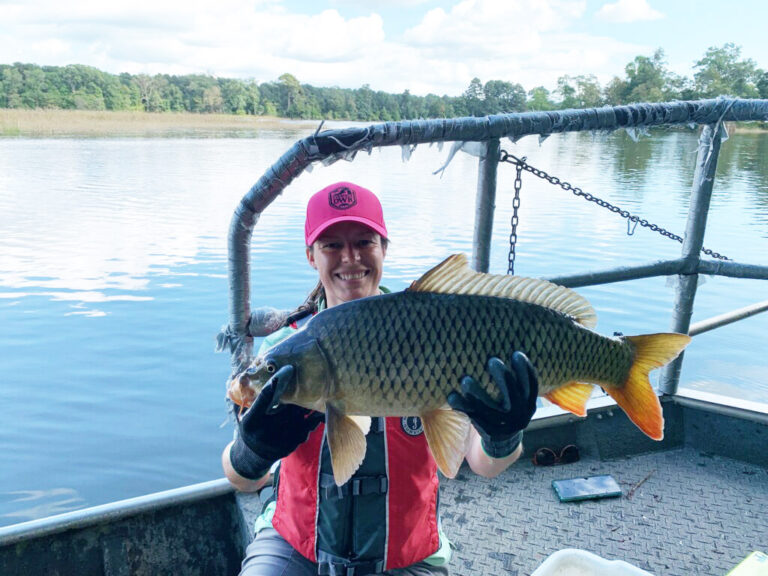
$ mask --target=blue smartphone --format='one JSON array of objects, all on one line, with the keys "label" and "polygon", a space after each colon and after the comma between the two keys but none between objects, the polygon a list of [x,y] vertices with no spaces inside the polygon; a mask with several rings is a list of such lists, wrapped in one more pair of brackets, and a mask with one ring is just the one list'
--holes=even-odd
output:
[{"label": "blue smartphone", "polygon": [[598,475],[598,476],[586,477],[558,480],[552,480],[552,486],[561,502],[566,502],[622,496],[622,489],[611,475]]}]

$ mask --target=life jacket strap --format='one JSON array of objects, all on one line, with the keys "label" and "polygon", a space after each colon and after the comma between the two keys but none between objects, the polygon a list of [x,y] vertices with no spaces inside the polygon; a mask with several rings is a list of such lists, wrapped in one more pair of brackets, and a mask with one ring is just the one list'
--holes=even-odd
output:
[{"label": "life jacket strap", "polygon": [[336,486],[333,474],[320,473],[320,488],[325,499],[342,498],[349,496],[363,496],[375,494],[386,494],[388,491],[388,478],[385,476],[367,476],[353,477],[348,482],[341,486]]},{"label": "life jacket strap", "polygon": [[384,571],[384,560],[357,562],[348,562],[341,560],[329,560],[318,562],[318,576],[361,576],[366,575],[379,574]]},{"label": "life jacket strap", "polygon": [[382,417],[371,417],[371,424],[370,428],[369,433],[383,433],[385,430],[385,419]]}]

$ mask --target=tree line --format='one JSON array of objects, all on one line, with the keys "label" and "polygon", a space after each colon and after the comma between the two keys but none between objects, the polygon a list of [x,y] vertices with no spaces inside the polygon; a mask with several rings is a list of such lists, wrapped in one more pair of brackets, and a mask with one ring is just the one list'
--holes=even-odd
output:
[{"label": "tree line", "polygon": [[594,75],[563,76],[558,79],[556,89],[551,91],[542,86],[527,90],[521,84],[503,80],[482,81],[475,77],[461,96],[413,95],[406,89],[401,95],[372,90],[368,84],[360,88],[318,87],[302,83],[290,73],[283,74],[277,81],[261,83],[202,75],[150,75],[111,74],[86,65],[44,66],[22,63],[0,64],[0,108],[107,110],[137,110],[151,112],[181,112],[273,116],[300,119],[336,119],[370,121],[394,121],[407,119],[486,115],[495,113],[551,110],[717,97],[768,98],[768,72],[758,68],[754,60],[741,58],[741,48],[731,42],[719,47],[710,47],[694,65],[692,78],[680,76],[668,70],[663,50],[658,48],[652,56],[637,56],[625,66],[623,78],[615,77],[602,87]]}]

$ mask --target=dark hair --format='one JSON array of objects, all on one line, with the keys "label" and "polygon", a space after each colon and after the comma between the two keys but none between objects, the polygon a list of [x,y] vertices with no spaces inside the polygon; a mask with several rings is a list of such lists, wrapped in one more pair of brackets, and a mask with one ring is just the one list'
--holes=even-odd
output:
[{"label": "dark hair", "polygon": [[320,301],[325,299],[325,288],[319,280],[314,289],[308,295],[304,303],[300,305],[297,309],[290,313],[284,322],[284,326],[289,326],[293,323],[309,315],[317,313]]}]

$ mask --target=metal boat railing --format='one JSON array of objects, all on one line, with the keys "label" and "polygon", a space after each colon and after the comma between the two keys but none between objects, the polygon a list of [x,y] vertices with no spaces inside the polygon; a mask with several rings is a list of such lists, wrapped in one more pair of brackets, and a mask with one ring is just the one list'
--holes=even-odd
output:
[{"label": "metal boat railing", "polygon": [[[467,142],[481,142],[484,148],[479,164],[472,266],[479,271],[487,271],[488,267],[501,137],[515,141],[526,135],[546,136],[562,132],[629,130],[672,125],[702,125],[687,224],[680,259],[548,279],[569,288],[666,275],[678,275],[671,330],[676,332],[697,334],[767,310],[768,300],[691,325],[690,321],[700,274],[768,280],[768,266],[700,258],[720,146],[725,122],[768,121],[768,100],[718,98],[709,100],[645,104],[576,110],[506,114],[478,118],[472,117],[383,123],[361,128],[320,131],[295,143],[256,183],[239,203],[231,222],[229,236],[229,265],[230,305],[229,324],[219,336],[219,349],[230,348],[233,373],[243,369],[252,361],[253,337],[266,335],[279,326],[287,312],[261,308],[250,313],[250,244],[253,229],[263,211],[302,171],[315,162],[329,164],[341,158],[352,159],[358,151],[369,151],[380,146],[402,146],[406,155],[419,143],[454,142],[454,151]],[[676,394],[683,355],[663,369],[660,388],[664,394]]]}]

